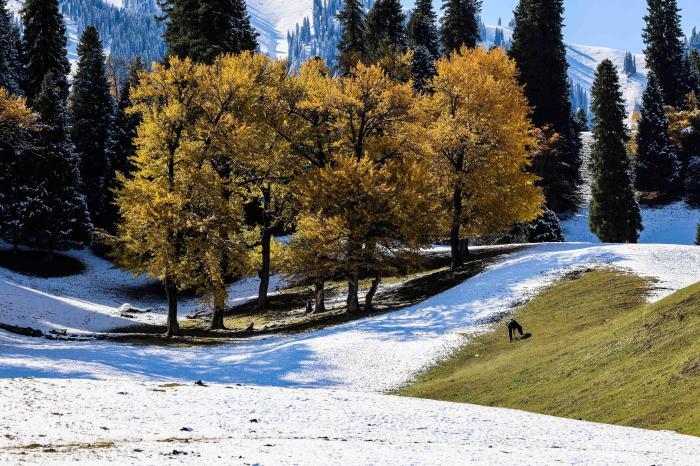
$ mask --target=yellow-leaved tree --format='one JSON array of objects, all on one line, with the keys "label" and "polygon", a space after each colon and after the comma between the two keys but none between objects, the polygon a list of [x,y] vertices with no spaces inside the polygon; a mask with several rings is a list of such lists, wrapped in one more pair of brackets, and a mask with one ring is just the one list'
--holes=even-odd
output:
[{"label": "yellow-leaved tree", "polygon": [[[316,109],[321,109],[328,114],[327,131],[331,138],[330,157],[325,165],[305,172],[297,185],[300,197],[303,240],[297,243],[313,254],[301,263],[323,265],[331,258],[340,261],[323,274],[315,274],[314,279],[326,278],[333,273],[341,273],[348,278],[347,310],[351,313],[360,311],[358,295],[360,274],[364,271],[375,278],[365,300],[365,310],[370,310],[381,276],[395,257],[409,251],[415,251],[431,242],[438,204],[432,195],[436,182],[428,162],[411,139],[408,128],[413,122],[412,108],[414,96],[411,85],[394,81],[380,66],[367,66],[360,64],[344,79],[327,78],[322,92],[308,91],[309,100]],[[321,244],[322,256],[317,255],[307,244]]]},{"label": "yellow-leaved tree", "polygon": [[530,111],[522,88],[518,83],[515,63],[499,48],[487,51],[480,47],[473,49],[464,47],[436,63],[437,75],[427,84],[431,92],[426,94],[417,108],[417,124],[414,130],[415,138],[419,139],[423,134],[424,149],[434,153],[434,170],[444,184],[440,192],[449,224],[453,268],[462,265],[467,251],[467,238],[503,231],[516,223],[534,220],[541,212],[544,199],[540,189],[535,186],[536,177],[527,170],[531,163],[531,152],[536,145],[528,115]]},{"label": "yellow-leaved tree", "polygon": [[121,177],[117,199],[121,220],[114,243],[119,262],[135,273],[158,279],[164,284],[168,300],[167,335],[179,334],[177,315],[177,294],[180,289],[192,288],[203,291],[219,304],[226,298],[225,277],[231,274],[244,263],[246,256],[241,237],[242,211],[241,197],[231,195],[232,180],[221,175],[218,159],[220,155],[210,137],[211,123],[203,115],[217,112],[210,106],[224,103],[210,101],[211,95],[202,84],[207,76],[206,66],[172,58],[167,66],[155,64],[151,73],[142,72],[139,86],[133,93],[134,106],[131,111],[140,113],[142,120],[136,140],[137,153],[132,162],[135,168],[131,178]]}]

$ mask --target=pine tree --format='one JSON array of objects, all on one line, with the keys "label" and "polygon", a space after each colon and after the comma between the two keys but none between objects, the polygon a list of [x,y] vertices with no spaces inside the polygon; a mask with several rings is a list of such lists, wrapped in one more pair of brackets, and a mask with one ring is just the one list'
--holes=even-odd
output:
[{"label": "pine tree", "polygon": [[413,51],[413,64],[412,68],[414,80],[414,87],[418,90],[422,90],[426,82],[435,75],[435,70],[434,61],[438,59],[440,51],[439,36],[436,23],[437,18],[432,6],[432,0],[417,0],[416,7],[412,12],[409,21],[407,30],[409,43]]},{"label": "pine tree", "polygon": [[629,158],[626,150],[627,130],[624,123],[625,115],[624,101],[620,89],[619,78],[616,68],[610,60],[604,60],[598,67],[592,90],[592,110],[594,114],[594,141],[591,154],[591,166],[593,174],[592,193],[589,216],[590,228],[602,242],[625,243],[637,243],[642,225],[640,210],[633,191]]},{"label": "pine tree", "polygon": [[4,88],[16,95],[20,94],[20,51],[17,49],[19,33],[18,29],[11,14],[7,8],[7,0],[0,0],[0,87]]},{"label": "pine tree", "polygon": [[109,163],[107,153],[107,148],[112,120],[113,102],[110,92],[110,86],[107,80],[103,47],[97,29],[90,26],[83,32],[78,48],[79,61],[70,96],[71,112],[71,139],[74,145],[76,155],[80,162],[79,168],[83,184],[82,188],[94,226],[101,228],[107,227],[109,222],[105,217],[108,198]]},{"label": "pine tree", "polygon": [[27,108],[25,100],[11,94],[5,89],[0,87],[0,239],[16,247],[25,239],[25,223],[28,216],[26,209],[31,192],[32,176],[36,168],[30,159],[32,135],[38,131],[37,116]]},{"label": "pine tree", "polygon": [[576,129],[578,133],[587,132],[589,128],[588,116],[585,109],[579,108],[576,113],[575,117]]},{"label": "pine tree", "polygon": [[406,30],[404,25],[405,17],[403,13],[401,4],[399,0],[377,0],[367,16],[367,25],[366,44],[368,56],[372,61],[377,61],[388,55],[395,54],[399,54],[405,52],[407,48]]},{"label": "pine tree", "polygon": [[549,163],[536,164],[536,173],[540,176],[546,194],[548,207],[556,212],[575,210],[578,201],[577,186],[580,181],[580,171],[581,163],[571,116],[572,112],[567,72],[568,66],[562,32],[564,7],[563,0],[521,0],[515,11],[515,27],[509,55],[516,60],[521,84],[525,86],[525,93],[533,110],[532,116],[534,124],[539,128],[557,133],[560,137],[557,148],[558,156]]},{"label": "pine tree", "polygon": [[635,165],[635,184],[638,191],[659,193],[664,199],[677,193],[680,187],[679,171],[680,167],[675,146],[670,139],[669,121],[664,108],[662,89],[654,73],[650,72],[648,78],[648,84],[643,96],[641,114],[636,138],[637,148],[637,155]]},{"label": "pine tree", "polygon": [[67,78],[70,71],[70,64],[67,57],[66,40],[66,31],[62,16],[59,10],[58,0],[25,0],[23,14],[23,43],[21,59],[23,70],[23,77],[22,88],[28,99],[30,106],[34,107],[34,101],[41,88],[45,75],[50,72],[60,96],[64,101],[68,97],[69,89]]},{"label": "pine tree", "polygon": [[89,240],[92,227],[84,197],[80,192],[81,183],[78,166],[78,161],[69,142],[68,119],[62,84],[63,78],[55,79],[50,71],[46,76],[35,99],[33,108],[40,116],[41,131],[37,135],[34,142],[35,170],[27,210],[28,216],[25,220],[27,235],[25,243],[47,250],[51,259],[53,251],[82,246]]},{"label": "pine tree", "polygon": [[695,92],[696,96],[700,96],[700,53],[697,48],[692,48],[688,56],[688,63],[690,67],[689,73],[691,80],[691,89]]},{"label": "pine tree", "polygon": [[479,17],[482,5],[482,0],[444,0],[442,8],[443,12],[440,31],[441,41],[444,55],[448,55],[464,46],[471,48],[475,48],[480,38],[480,30]]},{"label": "pine tree", "polygon": [[138,55],[129,65],[129,73],[120,90],[108,146],[108,158],[109,166],[107,182],[107,201],[105,205],[104,228],[110,233],[114,233],[116,224],[118,220],[118,212],[115,202],[115,192],[119,186],[116,175],[120,174],[129,179],[134,168],[131,160],[136,154],[135,140],[137,135],[137,129],[141,122],[141,118],[138,113],[128,111],[133,104],[132,97],[133,90],[138,86],[139,73],[145,70],[145,66]]},{"label": "pine tree", "polygon": [[624,68],[623,70],[626,75],[631,76],[635,75],[637,72],[636,59],[631,52],[626,52],[624,62]]},{"label": "pine tree", "polygon": [[237,53],[256,50],[258,46],[257,40],[258,34],[252,26],[245,2],[245,0],[159,0],[159,4],[163,11],[162,19],[167,21],[164,37],[168,47],[168,54],[180,58],[188,57],[197,62],[212,63],[217,56],[224,53]]},{"label": "pine tree", "polygon": [[690,91],[688,69],[684,61],[686,52],[681,24],[680,11],[676,0],[647,0],[648,12],[644,19],[646,23],[643,33],[643,37],[646,47],[645,52],[648,69],[656,75],[662,90],[665,104],[671,106],[682,106],[685,102],[685,98]]},{"label": "pine tree", "polygon": [[342,75],[348,75],[353,68],[360,62],[366,59],[367,55],[366,41],[367,31],[366,16],[360,0],[344,0],[344,8],[338,15],[338,19],[342,27],[342,35],[338,47],[339,56],[338,57],[339,70]]}]

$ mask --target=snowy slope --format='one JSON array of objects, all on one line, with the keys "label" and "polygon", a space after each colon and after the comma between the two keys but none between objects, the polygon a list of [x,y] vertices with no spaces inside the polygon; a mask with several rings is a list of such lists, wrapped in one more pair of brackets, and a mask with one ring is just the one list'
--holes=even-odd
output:
[{"label": "snowy slope", "polygon": [[261,49],[268,54],[275,56],[285,57],[287,53],[287,32],[293,30],[297,23],[301,24],[304,17],[311,17],[313,8],[313,0],[247,0],[247,5],[252,18],[254,27],[260,32]]},{"label": "snowy slope", "polygon": [[378,395],[329,391],[210,385],[206,387],[161,385],[142,382],[40,379],[0,380],[0,462],[25,462],[35,464],[74,464],[76,460],[91,464],[230,464],[381,465],[550,464],[653,464],[674,465],[695,464],[700,453],[700,438],[577,421],[503,409]]},{"label": "snowy slope", "polygon": [[574,82],[586,89],[589,94],[593,83],[597,66],[605,59],[610,59],[618,68],[622,93],[627,104],[626,108],[629,116],[640,103],[642,95],[647,83],[646,76],[647,72],[644,54],[635,54],[638,72],[630,77],[623,73],[625,52],[604,47],[598,47],[572,44],[567,46],[567,58],[570,66],[569,75]]},{"label": "snowy slope", "polygon": [[[700,452],[700,439],[664,432],[654,432],[582,422],[507,410],[370,394],[398,386],[485,328],[484,323],[513,311],[514,306],[570,270],[593,266],[613,266],[660,279],[654,300],[700,280],[700,249],[692,246],[548,244],[512,254],[465,283],[406,310],[301,335],[282,336],[211,347],[122,345],[105,341],[53,342],[0,332],[0,418],[0,462],[27,461],[37,463],[60,461],[155,463],[169,461],[191,464],[231,463],[268,464],[546,464],[692,464]],[[27,295],[17,295],[13,302],[20,310]],[[195,388],[191,381],[202,379],[209,385]],[[96,289],[93,299],[105,290]]]}]

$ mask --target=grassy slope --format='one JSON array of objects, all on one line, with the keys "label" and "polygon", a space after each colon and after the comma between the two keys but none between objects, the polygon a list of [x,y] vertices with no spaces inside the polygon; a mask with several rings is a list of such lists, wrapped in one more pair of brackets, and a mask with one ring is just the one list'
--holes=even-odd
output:
[{"label": "grassy slope", "polygon": [[534,337],[512,344],[508,342],[507,332],[501,323],[495,331],[477,338],[444,363],[429,370],[413,384],[401,391],[404,395],[512,408],[566,417],[646,428],[675,430],[682,433],[700,435],[700,282],[652,305],[644,304],[650,284],[638,277],[611,271],[593,271],[578,277],[567,279],[549,288],[519,311],[516,318]]}]

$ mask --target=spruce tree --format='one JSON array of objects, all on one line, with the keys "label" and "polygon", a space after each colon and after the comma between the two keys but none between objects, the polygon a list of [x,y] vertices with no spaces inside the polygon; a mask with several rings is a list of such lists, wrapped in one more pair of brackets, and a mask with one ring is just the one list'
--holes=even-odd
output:
[{"label": "spruce tree", "polygon": [[258,34],[252,26],[245,2],[245,0],[159,0],[159,4],[163,11],[162,19],[167,22],[164,38],[168,47],[168,54],[180,58],[190,57],[194,62],[212,63],[217,56],[223,53],[237,53],[256,50],[258,46],[257,40]]},{"label": "spruce tree", "polygon": [[64,19],[59,10],[58,0],[25,0],[22,14],[23,20],[23,48],[21,58],[23,70],[23,78],[22,87],[31,107],[40,90],[46,74],[52,73],[52,81],[57,88],[58,94],[65,102],[69,92],[67,77],[70,71],[70,65],[67,55]]},{"label": "spruce tree", "polygon": [[576,113],[575,118],[576,129],[579,134],[588,131],[589,127],[588,116],[585,109],[579,108]]},{"label": "spruce tree", "polygon": [[685,60],[685,51],[684,37],[681,27],[680,11],[676,0],[647,0],[648,12],[644,19],[646,23],[643,33],[643,38],[646,46],[645,51],[648,70],[656,75],[661,87],[666,105],[677,107],[683,105],[690,90],[688,71]]},{"label": "spruce tree", "polygon": [[20,94],[20,51],[17,49],[19,33],[18,29],[10,12],[7,8],[7,0],[0,0],[0,86],[15,94]]},{"label": "spruce tree", "polygon": [[592,110],[594,114],[594,141],[591,153],[591,167],[593,176],[589,220],[591,230],[602,242],[621,243],[637,243],[639,236],[639,232],[642,228],[642,221],[639,206],[635,198],[631,178],[630,163],[626,149],[627,131],[624,121],[625,117],[625,109],[617,71],[612,62],[606,59],[598,67],[592,89]]},{"label": "spruce tree", "polygon": [[367,25],[366,44],[368,57],[372,60],[376,61],[390,54],[402,53],[406,50],[407,46],[406,30],[404,25],[405,17],[403,13],[401,4],[399,0],[377,0],[367,16]]},{"label": "spruce tree", "polygon": [[549,163],[536,164],[546,194],[548,207],[556,212],[570,211],[577,207],[577,186],[580,181],[580,170],[581,164],[577,141],[577,136],[572,124],[568,67],[562,30],[564,9],[563,0],[520,0],[515,12],[515,26],[509,54],[516,61],[521,84],[525,86],[525,93],[533,110],[532,116],[534,124],[540,128],[555,132],[559,135],[559,142],[556,149],[559,155]]},{"label": "spruce tree", "polygon": [[427,81],[435,75],[435,67],[434,63],[439,57],[440,50],[439,37],[436,23],[437,19],[436,15],[433,9],[431,0],[417,0],[416,7],[412,12],[408,24],[408,38],[410,46],[413,51],[413,63],[412,70],[414,78],[414,82],[416,90],[422,90]]},{"label": "spruce tree", "polygon": [[97,227],[104,228],[108,223],[104,217],[108,194],[107,182],[109,166],[107,155],[107,146],[112,119],[113,103],[106,74],[103,46],[96,28],[89,26],[83,33],[78,47],[79,63],[73,83],[71,97],[71,137],[79,163],[80,172],[83,183],[82,187],[93,224]]},{"label": "spruce tree", "polygon": [[482,0],[444,0],[442,8],[444,13],[441,22],[440,34],[444,54],[448,55],[462,47],[475,48],[480,38],[480,30],[479,17],[482,5]]},{"label": "spruce tree", "polygon": [[35,138],[35,149],[31,151],[35,163],[35,167],[25,222],[27,233],[26,243],[47,250],[51,258],[53,251],[82,246],[89,240],[91,225],[84,197],[80,192],[80,178],[77,159],[74,154],[69,140],[68,127],[68,118],[62,86],[62,79],[55,79],[51,71],[46,76],[35,99],[34,110],[38,112],[40,117],[41,130]]},{"label": "spruce tree", "polygon": [[342,33],[338,47],[338,62],[339,70],[342,75],[347,75],[356,64],[366,59],[367,55],[367,49],[365,43],[367,33],[366,16],[362,4],[360,0],[344,0],[344,8],[338,15],[338,19],[342,27]]},{"label": "spruce tree", "polygon": [[676,149],[670,138],[669,121],[664,108],[662,89],[654,73],[650,72],[648,78],[648,84],[643,96],[641,114],[636,140],[637,144],[637,155],[635,165],[635,183],[637,190],[645,192],[655,192],[666,198],[677,193],[680,187],[679,171],[680,167]]},{"label": "spruce tree", "polygon": [[107,199],[104,218],[106,230],[113,234],[118,220],[118,213],[115,201],[115,192],[118,187],[116,174],[121,173],[129,180],[134,169],[132,159],[136,153],[135,139],[137,135],[137,129],[141,122],[141,116],[137,113],[126,112],[133,104],[131,96],[138,83],[138,73],[146,69],[140,57],[136,57],[129,65],[129,71],[128,76],[120,90],[113,123],[108,150],[109,169],[107,183]]}]

